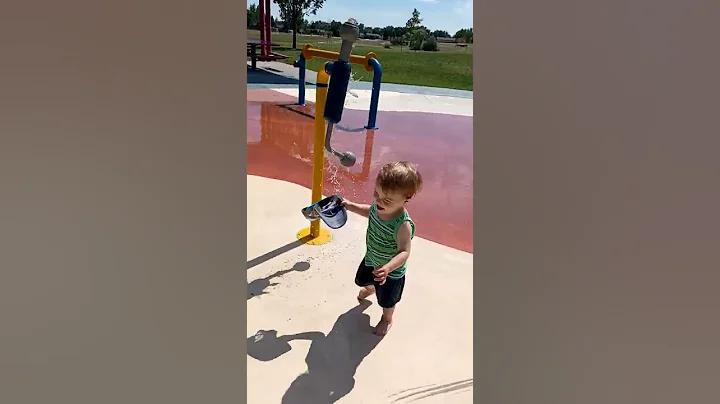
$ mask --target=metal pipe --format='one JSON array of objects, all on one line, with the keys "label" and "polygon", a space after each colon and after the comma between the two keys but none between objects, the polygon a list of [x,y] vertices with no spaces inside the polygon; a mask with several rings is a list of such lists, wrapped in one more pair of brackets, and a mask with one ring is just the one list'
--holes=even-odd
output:
[{"label": "metal pipe", "polygon": [[[350,59],[352,51],[353,43],[355,41],[347,40],[343,40],[341,44],[341,48],[339,54],[338,60],[348,63],[350,62]],[[351,30],[354,28],[350,27],[347,29]]]},{"label": "metal pipe", "polygon": [[337,157],[343,166],[350,167],[356,163],[356,158],[354,154],[350,152],[339,152],[333,149],[331,145],[331,140],[334,123],[335,124],[340,122],[351,72],[349,64],[353,45],[359,38],[359,27],[357,21],[351,18],[341,26],[340,31],[342,42],[338,60],[331,66],[325,66],[326,71],[332,72],[328,90],[328,94],[326,102],[332,100],[325,108],[324,116],[327,121],[327,128],[325,136],[325,148],[328,152]]},{"label": "metal pipe", "polygon": [[[303,47],[302,54],[307,60],[311,60],[313,58],[318,58],[330,60],[338,60],[339,56],[339,52],[323,50],[314,48],[309,44],[308,44]],[[349,58],[349,63],[359,65],[363,67],[366,71],[371,72],[372,68],[367,63],[370,58],[368,55],[364,56],[354,55],[351,54]],[[374,55],[371,51],[370,55]]]},{"label": "metal pipe", "polygon": [[271,26],[271,0],[260,0],[265,2],[265,23],[263,24],[265,31],[265,38],[266,44],[264,44],[265,48],[263,55],[269,55],[272,53],[271,46],[272,36],[271,31],[272,33]]},{"label": "metal pipe", "polygon": [[331,145],[331,140],[333,128],[334,124],[328,122],[326,131],[325,136],[325,149],[334,156],[338,158],[340,162],[343,166],[350,167],[354,166],[356,162],[356,157],[353,153],[348,151],[344,152],[340,152],[333,149]]},{"label": "metal pipe", "polygon": [[[326,142],[324,128],[325,130],[324,108],[326,99],[329,76],[323,71],[319,71],[317,78],[316,99],[314,125],[313,165],[311,205],[318,202],[322,199],[322,192],[324,165],[324,154],[323,147]],[[310,234],[312,238],[317,238],[320,233],[320,219],[311,221],[310,230]]]},{"label": "metal pipe", "polygon": [[260,0],[258,6],[258,28],[260,32],[260,42],[261,40],[260,49],[260,54],[264,56],[264,51],[265,49],[263,44],[267,40],[266,35],[265,37],[266,32],[264,28],[265,20],[265,4],[264,0]]},{"label": "metal pipe", "polygon": [[[362,128],[369,129],[378,129],[376,125],[380,86],[382,77],[382,68],[375,54],[371,52],[364,56],[350,55],[350,63],[363,66],[365,70],[373,72],[373,80],[370,109],[368,119],[368,124]],[[298,101],[298,105],[305,105],[306,81],[305,82],[307,61],[313,58],[332,59],[338,59],[340,54],[337,52],[321,50],[313,48],[310,44],[304,46],[298,59],[292,66],[299,68]],[[333,61],[324,64],[324,70],[330,75],[333,67]]]},{"label": "metal pipe", "polygon": [[305,106],[306,78],[306,60],[302,53],[301,53],[298,60],[295,65],[299,68],[299,84],[298,101],[298,105]]},{"label": "metal pipe", "polygon": [[382,77],[382,68],[378,60],[372,57],[368,62],[373,69],[373,80],[369,113],[368,125],[364,128],[368,129],[377,130],[376,122],[379,100],[380,89]]}]

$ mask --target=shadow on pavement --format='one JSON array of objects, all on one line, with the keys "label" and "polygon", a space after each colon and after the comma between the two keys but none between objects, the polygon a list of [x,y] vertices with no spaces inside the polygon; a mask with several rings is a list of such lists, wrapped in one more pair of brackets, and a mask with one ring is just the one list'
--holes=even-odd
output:
[{"label": "shadow on pavement", "polygon": [[310,268],[310,263],[303,261],[296,263],[292,268],[276,272],[263,278],[256,279],[248,283],[248,288],[247,300],[249,300],[253,297],[261,295],[266,293],[265,290],[267,287],[276,285],[277,284],[270,281],[274,278],[279,277],[294,271],[303,272]]},{"label": "shadow on pavement", "polygon": [[282,74],[276,74],[260,66],[255,70],[253,71],[249,65],[247,67],[247,84],[260,84],[283,85],[283,84],[298,85],[299,80],[281,75]]},{"label": "shadow on pavement", "polygon": [[364,313],[371,304],[368,300],[339,316],[330,332],[326,335],[318,331],[307,332],[291,335],[278,336],[275,330],[261,330],[247,340],[248,355],[257,360],[268,361],[275,359],[291,350],[290,342],[297,340],[308,340],[312,343],[305,359],[308,370],[296,378],[284,394],[281,404],[329,404],[334,403],[351,392],[355,384],[354,376],[359,365],[383,338],[373,334],[369,315]]},{"label": "shadow on pavement", "polygon": [[313,238],[309,235],[293,241],[286,244],[260,256],[250,260],[247,263],[247,268],[248,270],[255,266],[263,263],[282,254],[290,251],[306,243]]}]

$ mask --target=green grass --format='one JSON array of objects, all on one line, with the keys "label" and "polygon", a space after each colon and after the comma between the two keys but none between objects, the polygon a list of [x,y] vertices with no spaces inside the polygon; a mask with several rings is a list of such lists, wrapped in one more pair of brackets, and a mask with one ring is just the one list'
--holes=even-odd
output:
[{"label": "green grass", "polygon": [[[375,53],[383,69],[382,82],[386,83],[405,84],[465,90],[472,91],[472,44],[467,48],[461,48],[451,44],[439,44],[441,49],[437,52],[409,51],[406,46],[401,49],[394,46],[390,49],[383,48],[384,41],[360,40],[353,49],[353,54],[364,55],[369,52]],[[291,65],[299,56],[301,48],[308,43],[317,48],[326,50],[339,51],[341,41],[338,37],[329,39],[317,36],[297,35],[297,50],[291,49],[292,43],[292,35],[285,33],[272,33],[272,41],[280,46],[272,48],[277,52],[291,57],[282,61]],[[352,65],[354,81],[372,81],[372,72],[368,72],[361,66]],[[308,70],[319,71],[326,61],[319,59],[312,59],[307,64]],[[259,38],[259,31],[248,30],[248,37],[253,38]]]}]

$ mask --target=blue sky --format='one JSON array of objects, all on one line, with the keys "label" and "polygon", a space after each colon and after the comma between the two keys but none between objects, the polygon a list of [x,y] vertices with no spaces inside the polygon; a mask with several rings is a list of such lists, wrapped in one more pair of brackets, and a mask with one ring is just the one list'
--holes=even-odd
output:
[{"label": "blue sky", "polygon": [[[472,0],[367,0],[361,1],[353,0],[326,0],[324,6],[314,15],[309,16],[309,20],[331,20],[344,21],[351,17],[368,26],[383,27],[388,25],[403,26],[411,16],[413,8],[417,8],[425,26],[432,30],[446,30],[452,35],[459,29],[472,27],[473,13],[473,5]],[[279,17],[276,4],[271,3],[272,16]],[[247,0],[248,4],[257,4],[258,0]]]}]

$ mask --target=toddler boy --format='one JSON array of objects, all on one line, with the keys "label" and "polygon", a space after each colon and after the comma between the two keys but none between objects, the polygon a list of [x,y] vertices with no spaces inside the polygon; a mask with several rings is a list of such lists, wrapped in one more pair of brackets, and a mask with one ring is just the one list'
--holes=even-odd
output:
[{"label": "toddler boy", "polygon": [[357,297],[359,303],[373,294],[376,294],[378,303],[383,309],[383,316],[374,329],[374,334],[385,336],[392,324],[395,306],[401,299],[405,282],[406,263],[411,251],[411,242],[415,232],[415,226],[406,209],[406,204],[422,189],[422,177],[416,166],[409,162],[395,162],[384,165],[378,174],[375,185],[374,202],[370,205],[356,203],[346,200],[342,202],[349,211],[368,217],[368,226],[366,236],[366,253],[356,273],[355,283],[362,288]]}]

